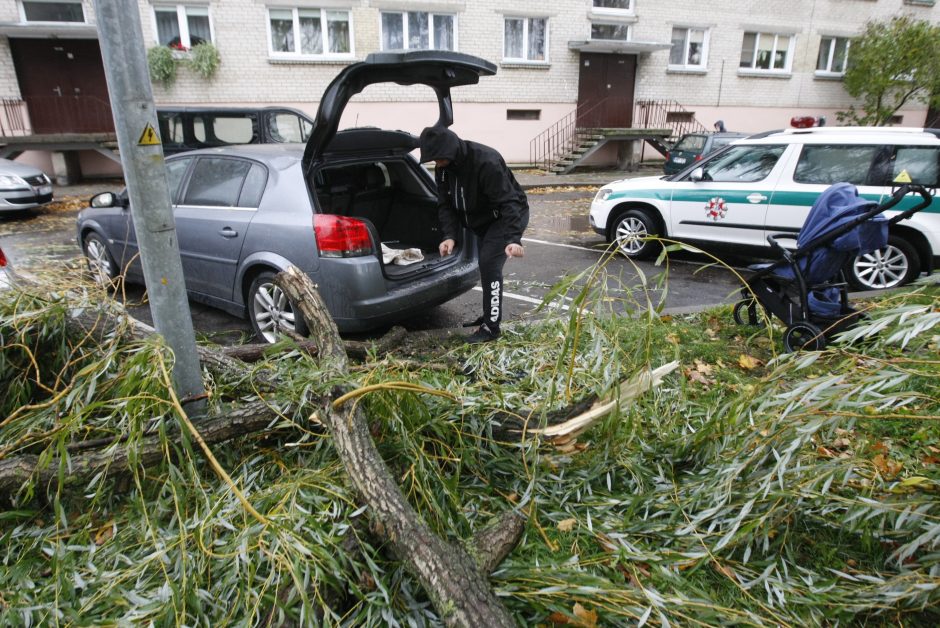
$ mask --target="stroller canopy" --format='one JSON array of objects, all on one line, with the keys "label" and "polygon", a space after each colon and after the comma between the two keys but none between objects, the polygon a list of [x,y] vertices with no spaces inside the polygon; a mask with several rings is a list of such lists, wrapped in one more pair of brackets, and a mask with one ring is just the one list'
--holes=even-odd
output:
[{"label": "stroller canopy", "polygon": [[[814,203],[798,236],[797,243],[800,258],[797,263],[809,289],[808,300],[809,309],[815,315],[825,317],[837,317],[840,313],[837,288],[819,286],[837,279],[840,271],[848,260],[856,256],[887,246],[888,224],[884,215],[879,214],[858,224],[847,232],[827,240],[826,236],[851,223],[879,204],[859,197],[857,187],[848,183],[837,183],[826,189]],[[793,267],[781,266],[773,274],[793,280],[796,276]]]}]

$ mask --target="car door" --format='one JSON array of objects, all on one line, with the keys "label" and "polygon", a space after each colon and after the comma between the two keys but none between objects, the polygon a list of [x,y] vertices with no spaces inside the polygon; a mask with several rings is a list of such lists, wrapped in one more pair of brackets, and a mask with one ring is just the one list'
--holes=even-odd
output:
[{"label": "car door", "polygon": [[[115,208],[116,212],[108,229],[109,236],[114,243],[114,257],[119,266],[128,277],[143,278],[143,273],[140,259],[138,242],[131,214],[130,208],[126,206],[119,210]],[[174,203],[178,195],[181,183],[188,169],[192,163],[192,158],[181,158],[166,161],[166,173],[170,203]],[[120,194],[127,197],[127,191],[123,190]]]},{"label": "car door", "polygon": [[228,300],[232,297],[237,266],[247,230],[260,202],[267,178],[267,170],[261,165],[250,160],[224,156],[198,156],[195,161],[174,213],[184,274],[188,291],[198,294]]},{"label": "car door", "polygon": [[794,150],[783,170],[778,186],[774,193],[767,213],[766,228],[767,235],[782,233],[797,234],[802,227],[812,206],[821,193],[834,183],[847,182],[857,186],[860,196],[879,203],[885,191],[879,181],[882,177],[876,164],[885,162],[889,147],[869,144],[813,144],[793,145]]},{"label": "car door", "polygon": [[[670,203],[669,217],[670,235],[680,239],[706,241],[748,246],[766,245],[764,238],[765,217],[769,201],[780,175],[782,158],[788,146],[783,144],[751,144],[734,146],[704,161],[702,167],[685,174],[673,187]],[[702,176],[696,180],[697,173]]]}]

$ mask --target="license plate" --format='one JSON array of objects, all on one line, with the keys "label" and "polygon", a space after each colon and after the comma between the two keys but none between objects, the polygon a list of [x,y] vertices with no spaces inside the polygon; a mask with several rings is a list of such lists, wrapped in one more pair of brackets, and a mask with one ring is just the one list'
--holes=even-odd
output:
[{"label": "license plate", "polygon": [[673,160],[675,163],[684,164],[687,162],[686,158],[682,157],[675,157]]},{"label": "license plate", "polygon": [[47,185],[39,188],[38,193],[41,195],[49,194],[52,193],[52,187],[51,185]]}]

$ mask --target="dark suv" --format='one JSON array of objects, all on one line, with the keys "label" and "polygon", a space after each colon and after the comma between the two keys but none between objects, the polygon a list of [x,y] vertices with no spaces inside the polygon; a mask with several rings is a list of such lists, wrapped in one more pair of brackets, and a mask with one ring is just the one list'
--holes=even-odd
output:
[{"label": "dark suv", "polygon": [[308,139],[314,122],[301,111],[286,107],[173,107],[163,106],[157,108],[158,123],[165,155],[196,149],[232,145],[262,143],[303,143]]},{"label": "dark suv", "polygon": [[745,133],[721,132],[717,133],[696,133],[683,135],[667,153],[664,168],[664,174],[675,174],[707,155],[729,144],[736,139],[747,137]]}]

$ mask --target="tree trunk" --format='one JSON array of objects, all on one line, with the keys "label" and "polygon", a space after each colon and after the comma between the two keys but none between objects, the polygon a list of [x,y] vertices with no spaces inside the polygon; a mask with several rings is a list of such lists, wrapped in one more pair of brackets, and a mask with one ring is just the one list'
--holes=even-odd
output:
[{"label": "tree trunk", "polygon": [[[343,409],[332,409],[327,413],[325,422],[332,435],[337,451],[354,486],[367,504],[383,535],[387,538],[396,554],[407,563],[430,597],[441,618],[449,626],[514,626],[515,622],[489,586],[485,573],[463,548],[448,544],[431,531],[407,501],[378,452],[369,432],[368,424],[357,403]],[[303,315],[320,349],[321,361],[339,375],[347,372],[346,352],[334,323],[309,278],[296,268],[292,267],[276,276],[275,283],[282,288]]]}]

